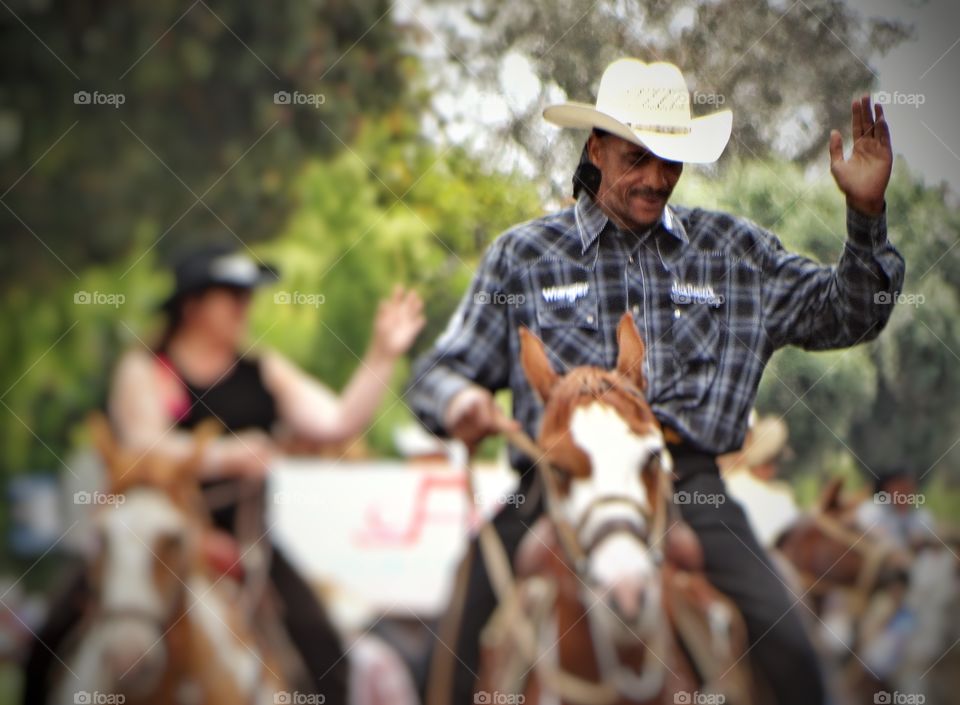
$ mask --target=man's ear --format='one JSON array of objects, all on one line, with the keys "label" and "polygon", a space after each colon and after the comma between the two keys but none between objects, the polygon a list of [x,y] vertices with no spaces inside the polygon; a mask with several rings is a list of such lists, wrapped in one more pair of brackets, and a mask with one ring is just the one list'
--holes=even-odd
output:
[{"label": "man's ear", "polygon": [[553,387],[559,378],[550,363],[542,341],[525,327],[519,328],[521,362],[526,378],[531,386],[538,394],[543,402],[546,402]]},{"label": "man's ear", "polygon": [[647,385],[643,372],[643,365],[645,353],[645,346],[635,325],[632,314],[628,311],[623,314],[618,325],[617,332],[618,347],[619,347],[616,370],[619,374],[633,382],[636,387],[642,391],[646,391]]},{"label": "man's ear", "polygon": [[591,163],[599,168],[601,159],[602,139],[595,134],[591,132],[586,144],[587,155]]}]

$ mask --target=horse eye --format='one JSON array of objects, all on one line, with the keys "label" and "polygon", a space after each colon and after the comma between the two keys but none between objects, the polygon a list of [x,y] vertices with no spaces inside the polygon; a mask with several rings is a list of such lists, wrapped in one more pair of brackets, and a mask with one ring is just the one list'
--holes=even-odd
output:
[{"label": "horse eye", "polygon": [[179,533],[173,533],[171,534],[166,534],[161,537],[158,547],[158,552],[162,554],[169,554],[179,550],[183,543],[183,536]]}]

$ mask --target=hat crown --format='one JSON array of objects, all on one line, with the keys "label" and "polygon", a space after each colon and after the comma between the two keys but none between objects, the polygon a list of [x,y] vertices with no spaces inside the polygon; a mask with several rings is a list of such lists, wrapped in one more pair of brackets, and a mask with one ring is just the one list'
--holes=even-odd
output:
[{"label": "hat crown", "polygon": [[690,95],[683,75],[675,65],[664,62],[646,63],[636,59],[620,59],[610,64],[602,76],[597,96],[596,109],[635,129],[671,132],[688,130],[691,122]]}]

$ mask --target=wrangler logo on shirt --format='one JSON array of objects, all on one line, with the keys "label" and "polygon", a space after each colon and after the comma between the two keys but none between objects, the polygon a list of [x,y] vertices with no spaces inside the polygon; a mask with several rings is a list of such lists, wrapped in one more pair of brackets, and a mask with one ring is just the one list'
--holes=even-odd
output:
[{"label": "wrangler logo on shirt", "polygon": [[716,294],[710,284],[704,285],[682,283],[674,280],[671,287],[671,300],[677,304],[700,303],[708,304],[712,306],[719,306],[723,303],[724,299],[723,294]]},{"label": "wrangler logo on shirt", "polygon": [[549,303],[557,303],[570,305],[579,299],[585,297],[589,290],[589,284],[586,282],[580,282],[567,285],[545,287],[540,291],[545,301]]}]

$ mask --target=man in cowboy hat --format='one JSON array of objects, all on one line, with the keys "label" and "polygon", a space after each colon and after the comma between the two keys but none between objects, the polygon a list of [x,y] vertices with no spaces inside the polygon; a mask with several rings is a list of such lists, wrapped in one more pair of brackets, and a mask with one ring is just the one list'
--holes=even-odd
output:
[{"label": "man in cowboy hat", "polygon": [[766,548],[772,548],[780,534],[800,517],[800,511],[790,485],[777,478],[781,461],[792,456],[792,451],[788,445],[789,433],[785,422],[780,418],[772,416],[759,417],[749,428],[743,448],[739,451],[718,459],[728,493],[740,503],[747,515],[751,527],[759,542]]},{"label": "man in cowboy hat", "polygon": [[[777,348],[791,344],[813,349],[846,347],[876,337],[888,319],[904,274],[904,261],[887,239],[884,195],[893,163],[889,133],[880,105],[873,114],[868,96],[852,103],[853,150],[845,159],[839,132],[829,135],[831,172],[847,203],[847,239],[837,265],[825,266],[785,250],[775,236],[747,220],[723,213],[667,204],[686,163],[710,163],[719,158],[729,138],[733,119],[729,110],[693,119],[687,86],[680,70],[671,64],[622,59],[610,64],[601,80],[596,104],[568,103],[545,109],[544,118],[561,126],[592,130],[574,179],[575,205],[508,230],[491,245],[446,331],[414,369],[411,400],[420,420],[434,432],[455,436],[471,446],[510,424],[495,406],[492,391],[511,388],[514,418],[534,436],[543,409],[520,369],[518,331],[521,324],[539,334],[559,368],[588,364],[612,369],[617,355],[616,325],[624,311],[630,311],[647,345],[644,369],[652,409],[670,433],[678,491],[724,493],[715,458],[741,446],[764,365]],[[735,501],[716,504],[687,503],[679,509],[702,543],[709,580],[738,603],[754,647],[750,653],[782,705],[816,705],[826,698],[818,664],[795,608]],[[469,703],[478,661],[478,634],[496,603],[482,560],[472,560],[461,604],[456,642],[447,645],[456,655],[453,695],[439,695],[435,702]],[[530,502],[508,503],[492,523],[509,551],[513,553],[540,507]],[[534,481],[530,460],[514,450],[510,460],[521,476],[518,493],[527,494]]]}]

